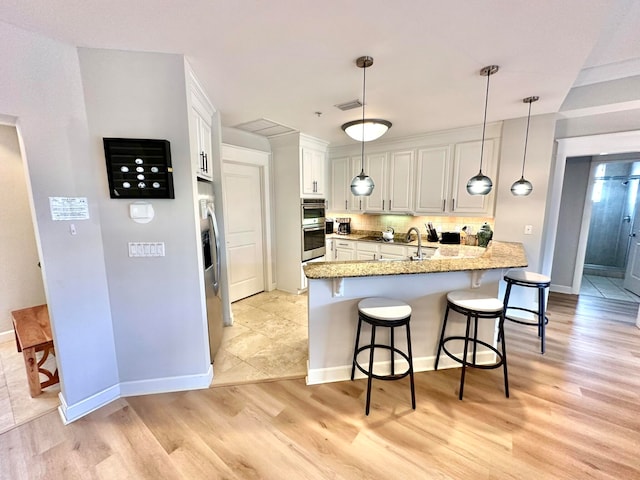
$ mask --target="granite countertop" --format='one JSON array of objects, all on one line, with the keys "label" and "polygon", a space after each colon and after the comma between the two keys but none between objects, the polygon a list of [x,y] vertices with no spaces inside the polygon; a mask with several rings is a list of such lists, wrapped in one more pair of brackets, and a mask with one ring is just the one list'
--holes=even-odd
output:
[{"label": "granite countertop", "polygon": [[[412,240],[409,242],[405,242],[406,234],[394,234],[394,241],[385,241],[372,239],[366,237],[377,236],[382,237],[381,232],[377,231],[378,232],[356,232],[347,235],[334,233],[326,235],[329,238],[339,240],[366,241],[387,245],[417,246],[418,242],[415,234],[411,235]],[[426,236],[422,235],[422,244],[423,248],[438,248],[442,245],[437,242],[430,242],[426,240]]]},{"label": "granite countertop", "polygon": [[[466,271],[526,267],[528,263],[522,243],[493,241],[486,248],[462,245],[446,245],[432,244],[439,247],[430,258],[418,261],[406,260],[377,260],[317,262],[307,264],[304,268],[305,275],[310,279],[322,279],[392,275],[417,274],[459,271]],[[358,240],[345,235],[340,235],[342,239]]]}]

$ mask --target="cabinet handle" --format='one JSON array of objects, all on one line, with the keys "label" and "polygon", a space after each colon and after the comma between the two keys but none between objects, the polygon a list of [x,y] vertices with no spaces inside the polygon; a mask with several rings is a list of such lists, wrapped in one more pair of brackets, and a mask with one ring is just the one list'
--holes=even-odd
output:
[{"label": "cabinet handle", "polygon": [[362,199],[359,199],[359,210],[362,210]]},{"label": "cabinet handle", "polygon": [[446,199],[443,199],[443,203],[442,212],[445,212],[446,208]]},{"label": "cabinet handle", "polygon": [[385,201],[383,198],[382,205],[382,209],[384,212],[385,206]]},{"label": "cabinet handle", "polygon": [[453,198],[452,201],[452,211],[455,211],[455,198]]},{"label": "cabinet handle", "polygon": [[391,211],[391,198],[389,201],[389,211]]},{"label": "cabinet handle", "polygon": [[373,260],[377,260],[376,259],[377,254],[375,253],[374,252],[373,259]]},{"label": "cabinet handle", "polygon": [[349,209],[348,208],[348,200],[345,200],[345,210]]}]

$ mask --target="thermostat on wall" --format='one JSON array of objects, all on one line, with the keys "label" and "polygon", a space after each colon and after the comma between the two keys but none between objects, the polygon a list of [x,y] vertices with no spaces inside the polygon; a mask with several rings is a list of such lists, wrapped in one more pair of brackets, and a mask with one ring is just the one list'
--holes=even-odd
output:
[{"label": "thermostat on wall", "polygon": [[148,223],[153,219],[154,215],[154,210],[152,204],[145,202],[134,202],[129,205],[129,210],[130,218],[132,219],[137,223]]}]

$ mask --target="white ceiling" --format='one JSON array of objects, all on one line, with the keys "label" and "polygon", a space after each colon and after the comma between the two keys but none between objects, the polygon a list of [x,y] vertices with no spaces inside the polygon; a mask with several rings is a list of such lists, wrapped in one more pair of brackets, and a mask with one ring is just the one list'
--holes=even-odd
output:
[{"label": "white ceiling", "polygon": [[2,0],[0,20],[76,46],[185,54],[221,115],[223,125],[230,126],[264,117],[337,144],[353,143],[340,129],[341,123],[361,117],[361,110],[339,111],[334,105],[362,97],[362,72],[353,61],[362,54],[374,57],[374,65],[367,70],[367,116],[386,118],[394,124],[386,138],[482,123],[486,78],[479,75],[481,67],[497,63],[501,70],[491,78],[488,121],[526,116],[527,106],[521,99],[536,94],[541,98],[532,108],[532,114],[557,112],[572,85],[640,74],[640,0],[627,0],[243,0]]}]

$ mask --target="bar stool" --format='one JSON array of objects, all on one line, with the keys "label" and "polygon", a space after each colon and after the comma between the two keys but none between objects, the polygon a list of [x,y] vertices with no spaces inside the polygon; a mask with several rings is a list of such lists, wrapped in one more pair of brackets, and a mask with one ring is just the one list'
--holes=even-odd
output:
[{"label": "bar stool", "polygon": [[[358,323],[352,365],[351,380],[353,380],[356,367],[367,376],[366,415],[369,415],[372,380],[374,378],[381,380],[397,380],[410,375],[412,409],[416,409],[413,365],[411,347],[410,329],[409,325],[412,311],[410,306],[402,301],[379,297],[362,299],[358,304]],[[375,374],[373,370],[374,364],[374,352],[376,348],[390,350],[390,374],[386,375]],[[394,345],[394,327],[406,326],[407,352],[403,352]],[[376,327],[390,327],[390,345],[376,344]],[[359,346],[362,321],[372,326],[370,343],[361,347]],[[408,368],[400,373],[395,373],[395,354],[400,355],[408,364]],[[367,369],[363,368],[357,360],[357,355],[364,351],[369,351],[369,361]]]},{"label": "bar stool", "polygon": [[[462,364],[462,370],[460,382],[459,399],[462,400],[466,370],[466,366],[483,369],[493,369],[503,367],[505,394],[508,399],[509,395],[506,348],[503,334],[504,318],[504,310],[502,301],[475,290],[450,291],[447,295],[447,304],[434,369],[438,369],[440,355],[442,351],[453,360]],[[498,338],[502,341],[502,352],[498,351],[494,346],[477,338],[479,319],[494,319],[499,318]],[[445,333],[450,309],[466,316],[466,330],[464,336],[453,336],[445,337]],[[495,363],[487,365],[477,363],[477,349],[478,345],[485,347],[496,355],[497,359]],[[450,352],[446,344],[453,340],[464,341],[464,346],[462,358]],[[472,343],[472,360],[468,360],[469,343]],[[472,319],[473,317],[473,337],[470,336]]]},{"label": "bar stool", "polygon": [[[550,277],[537,273],[521,270],[511,270],[504,276],[504,280],[507,284],[504,300],[505,316],[506,319],[516,323],[538,327],[538,335],[541,340],[541,353],[545,353],[545,325],[548,324],[548,318],[545,313],[545,289],[550,286]],[[509,306],[509,300],[511,289],[513,285],[531,288],[536,288],[538,292],[538,309],[536,310],[515,306]],[[537,321],[528,321],[514,318],[506,315],[509,309],[530,312],[537,316]]]}]

